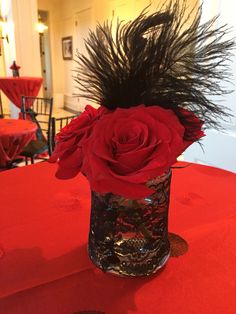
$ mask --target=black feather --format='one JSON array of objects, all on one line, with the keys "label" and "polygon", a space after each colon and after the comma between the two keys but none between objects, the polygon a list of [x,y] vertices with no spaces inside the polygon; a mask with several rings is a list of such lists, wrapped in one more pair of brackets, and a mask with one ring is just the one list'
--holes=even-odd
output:
[{"label": "black feather", "polygon": [[202,6],[195,8],[186,16],[186,3],[180,6],[179,1],[171,1],[167,7],[147,16],[147,8],[136,19],[125,24],[121,22],[117,25],[115,39],[112,35],[112,23],[106,22],[102,25],[98,24],[95,32],[91,31],[85,42],[88,56],[77,54],[77,63],[75,80],[79,85],[80,95],[112,110],[118,107],[127,108],[141,104],[148,106],[156,105],[172,109],[182,120],[186,119],[179,113],[179,107],[187,107],[205,122],[206,127],[220,128],[219,119],[230,116],[230,111],[226,108],[217,104],[212,100],[212,96],[221,96],[232,91],[222,88],[222,81],[229,81],[231,75],[229,65],[232,49],[235,45],[233,40],[224,40],[230,29],[225,25],[215,28],[215,24],[218,16],[201,25]]}]

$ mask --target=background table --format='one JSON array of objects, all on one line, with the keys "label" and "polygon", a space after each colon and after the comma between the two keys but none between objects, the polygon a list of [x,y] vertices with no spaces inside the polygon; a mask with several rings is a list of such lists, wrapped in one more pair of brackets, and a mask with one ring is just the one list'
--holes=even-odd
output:
[{"label": "background table", "polygon": [[0,77],[0,88],[9,99],[12,103],[13,103],[19,108],[21,108],[21,97],[23,96],[27,96],[36,97],[38,94],[42,84],[43,80],[41,77]]},{"label": "background table", "polygon": [[[2,256],[0,260],[0,313],[7,314],[70,314],[84,310],[102,311],[108,314],[129,314],[133,313],[148,314],[231,314],[235,313],[236,303],[235,293],[236,279],[236,174],[214,168],[193,164],[179,163],[188,167],[181,169],[174,169],[172,178],[169,229],[186,240],[189,246],[187,253],[181,256],[170,258],[165,268],[158,275],[148,278],[121,278],[106,274],[95,268],[88,258],[87,249],[87,241],[89,226],[90,192],[86,179],[81,175],[71,180],[59,180],[54,177],[56,168],[55,164],[42,163],[0,173],[1,212],[0,227]],[[14,186],[14,198],[12,192]]]},{"label": "background table", "polygon": [[26,146],[30,141],[36,137],[35,133],[37,129],[37,125],[28,120],[6,119],[0,119],[0,168],[3,168],[9,165],[19,154],[24,146]]}]

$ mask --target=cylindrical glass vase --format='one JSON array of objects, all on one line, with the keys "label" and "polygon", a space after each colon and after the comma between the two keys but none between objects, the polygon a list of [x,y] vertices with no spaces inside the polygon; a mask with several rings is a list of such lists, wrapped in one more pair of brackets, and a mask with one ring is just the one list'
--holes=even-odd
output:
[{"label": "cylindrical glass vase", "polygon": [[170,254],[170,247],[168,239],[168,212],[170,193],[171,171],[168,172],[148,182],[147,185],[156,191],[152,195],[138,200],[131,200],[109,193],[102,195],[96,192],[92,191],[91,200],[91,209],[90,228],[88,248],[89,256],[94,264],[103,271],[125,276],[146,276],[154,273],[166,263]]}]

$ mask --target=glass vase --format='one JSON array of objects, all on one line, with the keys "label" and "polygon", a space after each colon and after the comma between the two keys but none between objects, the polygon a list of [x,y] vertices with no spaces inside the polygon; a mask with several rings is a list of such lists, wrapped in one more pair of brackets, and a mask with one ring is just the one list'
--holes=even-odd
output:
[{"label": "glass vase", "polygon": [[150,196],[136,200],[132,200],[109,193],[102,195],[93,191],[91,193],[91,210],[89,240],[88,247],[89,257],[96,266],[104,271],[123,276],[146,276],[154,273],[166,263],[170,254],[170,245],[168,239],[168,213],[170,193],[171,170],[155,178],[146,184],[156,191]]}]

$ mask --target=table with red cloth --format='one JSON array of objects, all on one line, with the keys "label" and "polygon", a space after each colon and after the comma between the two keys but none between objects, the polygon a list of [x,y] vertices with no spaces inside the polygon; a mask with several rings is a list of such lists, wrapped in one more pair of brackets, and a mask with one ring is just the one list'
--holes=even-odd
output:
[{"label": "table with red cloth", "polygon": [[41,77],[0,77],[0,88],[12,103],[16,105],[19,108],[21,108],[21,100],[22,96],[27,96],[36,97],[38,94],[42,84],[43,80]]},{"label": "table with red cloth", "polygon": [[178,163],[178,166],[187,166],[180,169],[173,169],[169,218],[169,231],[183,238],[188,244],[188,251],[183,255],[170,258],[164,269],[154,276],[143,278],[123,278],[104,273],[95,267],[89,259],[87,251],[87,241],[89,229],[90,199],[90,191],[88,183],[82,175],[69,180],[60,180],[55,178],[56,165],[45,162],[0,173],[1,208],[0,215],[0,247],[1,251],[0,266],[0,314],[67,314],[97,311],[108,314],[129,314],[133,313],[148,314],[209,314],[234,314],[236,306],[236,174],[211,167],[194,164]]},{"label": "table with red cloth", "polygon": [[0,168],[4,168],[8,166],[19,154],[22,151],[23,147],[27,145],[31,140],[36,139],[36,135],[37,125],[29,120],[7,119],[0,119]]}]

